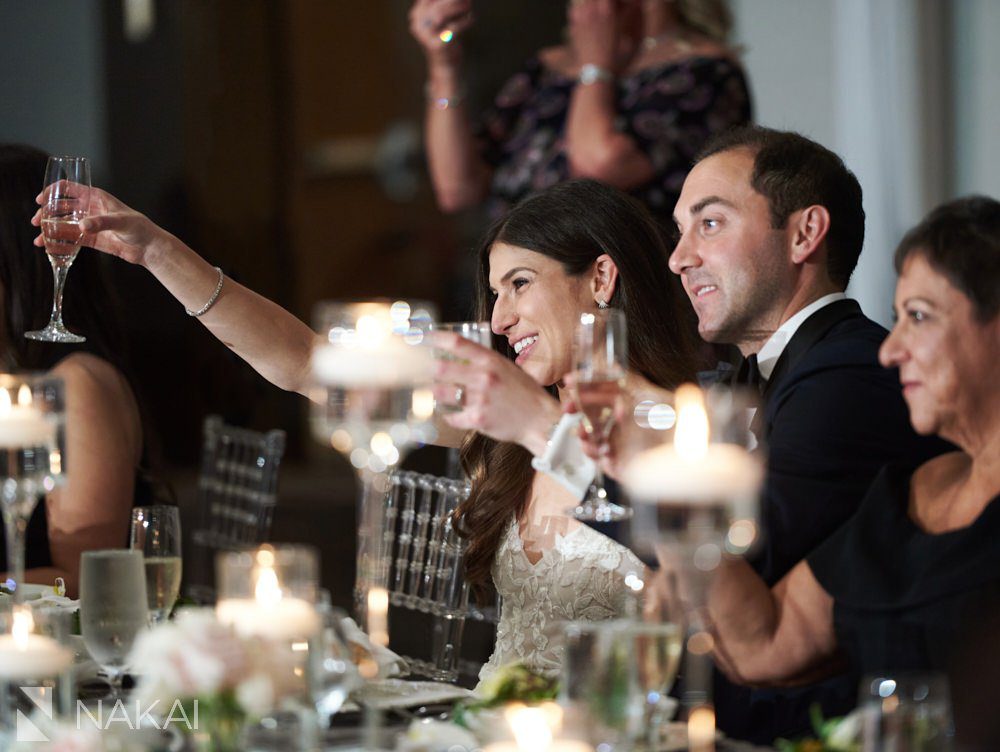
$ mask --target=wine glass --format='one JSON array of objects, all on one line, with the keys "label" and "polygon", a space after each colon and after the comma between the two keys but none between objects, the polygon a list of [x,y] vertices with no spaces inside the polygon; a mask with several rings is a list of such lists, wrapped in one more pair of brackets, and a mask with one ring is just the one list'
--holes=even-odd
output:
[{"label": "wine glass", "polygon": [[144,557],[147,595],[150,621],[155,625],[167,620],[178,597],[182,576],[181,537],[179,511],[176,506],[156,505],[144,507],[137,507],[132,510],[130,542],[130,548],[141,551]]},{"label": "wine glass", "polygon": [[322,605],[319,610],[322,621],[321,628],[310,641],[308,681],[310,695],[324,727],[328,727],[331,719],[339,710],[359,681],[358,671],[352,660],[348,642],[343,629],[343,622],[348,616],[340,609]]},{"label": "wine glass", "polygon": [[862,680],[859,695],[859,705],[862,710],[861,752],[880,752],[885,749],[903,752],[950,752],[954,745],[954,728],[950,695],[947,677],[941,673],[903,673],[894,675],[868,676]]},{"label": "wine glass", "polygon": [[118,700],[122,693],[122,680],[128,666],[126,661],[137,635],[148,623],[146,587],[142,553],[137,550],[120,549],[84,551],[81,556],[80,583],[80,608],[81,630],[84,643],[93,659],[106,671],[110,685],[110,699]]},{"label": "wine glass", "polygon": [[[490,348],[492,344],[492,333],[490,321],[464,321],[460,322],[432,323],[429,330],[437,332],[451,332],[486,348]],[[460,412],[464,407],[461,400],[462,388],[456,384],[456,399],[454,404],[438,401],[434,409],[441,414]],[[444,360],[455,360],[454,356],[449,353],[440,350],[435,353],[435,357]]]},{"label": "wine glass", "polygon": [[26,332],[25,336],[30,339],[64,343],[78,343],[86,341],[84,337],[73,333],[65,328],[62,318],[63,291],[68,273],[79,251],[84,232],[79,223],[89,214],[90,188],[90,169],[88,159],[80,157],[49,157],[42,190],[46,193],[46,200],[41,211],[41,232],[54,277],[54,297],[50,320],[44,329]]},{"label": "wine glass", "polygon": [[[575,380],[574,396],[582,414],[584,429],[597,445],[606,445],[615,423],[615,411],[617,400],[621,392],[627,369],[627,337],[624,313],[617,309],[605,309],[595,312],[582,313],[575,330],[574,341]],[[605,522],[627,519],[632,515],[632,510],[609,501],[604,485],[603,472],[597,463],[594,479],[584,500],[570,511],[576,519]]]},{"label": "wine glass", "polygon": [[9,579],[5,584],[13,587],[15,604],[23,601],[26,531],[31,517],[40,498],[54,489],[64,481],[65,452],[64,421],[65,417],[64,384],[59,377],[0,374],[0,500],[7,537],[7,570]]},{"label": "wine glass", "polygon": [[384,499],[389,487],[389,474],[408,447],[431,440],[435,434],[432,421],[434,404],[432,387],[433,353],[426,336],[434,316],[434,307],[419,301],[375,300],[359,302],[325,302],[318,305],[316,319],[320,335],[312,354],[313,387],[311,421],[314,437],[345,455],[359,474],[360,486],[355,609],[375,642],[383,638],[382,613],[372,622],[368,602],[388,603],[389,558],[384,535]]}]

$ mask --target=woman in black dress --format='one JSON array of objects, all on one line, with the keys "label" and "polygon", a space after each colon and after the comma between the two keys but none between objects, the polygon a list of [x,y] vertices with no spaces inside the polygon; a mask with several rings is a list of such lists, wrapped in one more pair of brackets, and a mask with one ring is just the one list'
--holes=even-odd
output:
[{"label": "woman in black dress", "polygon": [[942,205],[903,238],[894,258],[900,276],[895,296],[896,324],[880,350],[882,365],[898,369],[912,424],[920,434],[938,434],[960,448],[917,467],[886,467],[854,517],[770,590],[743,560],[728,560],[717,575],[710,597],[710,610],[717,633],[717,659],[725,671],[737,682],[758,685],[788,685],[848,668],[857,673],[916,671],[951,671],[965,635],[1000,604],[1000,395],[995,371],[1000,359],[1000,202],[974,196]]}]

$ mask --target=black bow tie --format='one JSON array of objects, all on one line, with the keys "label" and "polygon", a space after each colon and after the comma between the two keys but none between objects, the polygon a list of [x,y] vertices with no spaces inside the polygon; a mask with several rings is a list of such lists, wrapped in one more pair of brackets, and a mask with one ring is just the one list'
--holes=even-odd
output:
[{"label": "black bow tie", "polygon": [[756,354],[752,354],[743,360],[738,369],[732,383],[741,386],[754,390],[758,395],[762,393],[766,382],[759,369],[758,362]]}]

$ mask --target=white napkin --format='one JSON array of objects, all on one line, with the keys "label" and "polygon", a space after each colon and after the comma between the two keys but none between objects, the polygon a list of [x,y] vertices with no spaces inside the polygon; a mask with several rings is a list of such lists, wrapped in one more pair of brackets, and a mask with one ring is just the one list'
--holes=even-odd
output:
[{"label": "white napkin", "polygon": [[67,610],[71,612],[76,612],[79,608],[79,600],[71,599],[61,595],[51,594],[47,594],[26,602],[32,610],[39,609],[56,608],[62,610]]},{"label": "white napkin", "polygon": [[545,473],[565,487],[578,499],[584,498],[595,476],[596,468],[595,462],[585,455],[577,431],[583,416],[579,413],[563,414],[555,428],[542,456],[533,458],[531,462],[533,469]]},{"label": "white napkin", "polygon": [[405,675],[409,673],[409,667],[407,663],[402,657],[385,647],[374,644],[370,641],[369,636],[349,617],[345,617],[342,621],[342,627],[344,635],[349,642],[368,653],[374,658],[378,667],[378,679]]}]

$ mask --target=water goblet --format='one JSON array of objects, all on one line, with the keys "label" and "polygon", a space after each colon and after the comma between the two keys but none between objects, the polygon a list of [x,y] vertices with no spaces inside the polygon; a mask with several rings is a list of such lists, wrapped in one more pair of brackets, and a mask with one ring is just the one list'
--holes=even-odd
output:
[{"label": "water goblet", "polygon": [[118,700],[122,693],[122,680],[127,668],[127,659],[138,633],[147,626],[148,620],[145,573],[142,553],[137,549],[85,551],[81,556],[80,583],[80,612],[82,637],[90,654],[108,675],[110,687],[110,699]]},{"label": "water goblet", "polygon": [[350,693],[359,684],[359,675],[353,662],[345,633],[342,625],[347,616],[342,610],[322,604],[319,609],[322,626],[310,642],[309,651],[308,678],[309,693],[324,728],[329,726],[331,718],[338,712]]},{"label": "water goblet", "polygon": [[64,343],[78,343],[86,341],[85,337],[73,333],[66,329],[62,319],[63,294],[68,273],[79,251],[84,233],[80,222],[89,214],[90,190],[90,167],[87,159],[80,157],[54,157],[48,159],[43,186],[43,192],[46,199],[41,211],[41,231],[47,255],[53,270],[54,287],[53,304],[49,322],[44,329],[26,332],[25,337],[36,340]]},{"label": "water goblet", "polygon": [[[599,446],[607,443],[616,420],[616,404],[622,389],[627,369],[627,334],[624,313],[617,309],[604,309],[593,313],[589,312],[581,315],[574,334],[574,397],[583,416],[583,428]],[[576,519],[604,522],[628,519],[633,510],[610,501],[604,486],[603,473],[598,463],[595,469],[595,477],[584,500],[570,511]]]},{"label": "water goblet", "polygon": [[141,551],[144,559],[149,615],[151,623],[155,625],[166,621],[178,597],[182,575],[181,536],[179,511],[176,506],[155,505],[144,507],[137,507],[132,510],[130,538],[130,548]]}]

